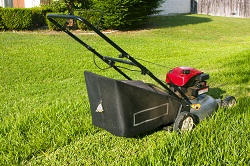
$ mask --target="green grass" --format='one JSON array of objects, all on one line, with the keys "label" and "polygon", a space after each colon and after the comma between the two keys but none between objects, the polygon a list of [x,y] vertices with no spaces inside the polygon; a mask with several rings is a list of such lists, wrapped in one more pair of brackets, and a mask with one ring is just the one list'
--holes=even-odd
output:
[{"label": "green grass", "polygon": [[[167,66],[163,68],[142,62],[160,78],[164,80],[166,72],[175,66],[192,66],[210,74],[209,84],[211,88],[210,94],[215,97],[220,97],[233,94],[238,100],[237,106],[228,110],[219,109],[215,115],[199,124],[192,132],[181,134],[158,131],[140,138],[124,138],[114,136],[104,130],[92,126],[88,100],[83,72],[87,70],[106,76],[119,79],[124,79],[113,70],[101,71],[94,66],[92,59],[92,54],[64,34],[32,33],[18,33],[6,32],[0,33],[0,165],[96,165],[249,165],[250,149],[249,139],[250,81],[250,19],[244,19],[201,16],[196,15],[165,17],[153,17],[148,25],[148,29],[136,31],[114,33],[107,35],[134,57],[145,59]],[[95,35],[80,35],[81,38],[105,55],[118,56],[117,52],[113,50]],[[132,73],[133,78],[147,81],[151,80],[147,77],[142,76],[138,73]],[[96,62],[102,67],[108,67],[98,60]]]}]

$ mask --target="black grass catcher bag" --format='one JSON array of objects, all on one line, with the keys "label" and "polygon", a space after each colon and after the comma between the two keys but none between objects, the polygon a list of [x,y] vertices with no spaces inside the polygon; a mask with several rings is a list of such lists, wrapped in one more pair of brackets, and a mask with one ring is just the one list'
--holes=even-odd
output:
[{"label": "black grass catcher bag", "polygon": [[119,136],[132,137],[146,132],[156,128],[162,125],[173,123],[177,114],[181,108],[181,103],[167,93],[161,90],[156,87],[149,84],[144,83],[141,81],[131,81],[129,80],[123,81],[112,79],[94,74],[90,72],[85,71],[85,77],[89,99],[92,116],[92,123],[96,126],[104,129],[110,132],[115,135]]}]

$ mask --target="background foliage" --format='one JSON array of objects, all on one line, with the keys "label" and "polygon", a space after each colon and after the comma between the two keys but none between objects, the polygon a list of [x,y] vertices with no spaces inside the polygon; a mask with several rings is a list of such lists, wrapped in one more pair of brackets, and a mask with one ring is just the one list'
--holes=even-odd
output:
[{"label": "background foliage", "polygon": [[[2,8],[0,11],[0,29],[11,30],[25,30],[34,29],[38,27],[46,25],[48,23],[49,29],[53,30],[57,30],[59,29],[44,20],[46,20],[45,16],[49,12],[60,14],[69,14],[69,13],[85,17],[88,20],[96,26],[97,23],[99,27],[106,29],[130,29],[137,28],[145,24],[148,16],[157,12],[156,9],[162,0],[61,0],[59,1],[54,1],[53,3],[39,7],[27,9],[16,9]],[[79,28],[85,30],[87,26],[85,26],[80,23]],[[96,20],[103,20],[101,22]]]},{"label": "background foliage", "polygon": [[103,12],[104,23],[104,27],[107,28],[116,29],[120,29],[135,28],[144,24],[147,17],[148,16],[157,12],[156,9],[159,5],[162,0],[93,0],[93,8],[95,9]]},{"label": "background foliage", "polygon": [[46,25],[46,19],[45,17],[47,12],[51,10],[48,9],[36,8],[29,9],[13,8],[1,8],[0,11],[0,28],[7,30],[28,30],[33,29]]},{"label": "background foliage", "polygon": [[[99,29],[103,29],[103,16],[102,18],[103,14],[99,11],[93,10],[81,10],[79,11],[75,11],[75,13],[73,13],[77,16],[81,16],[80,17],[84,18],[92,24],[96,26]],[[79,29],[84,30],[90,30],[89,27],[88,27],[83,23],[79,21],[77,21],[77,25]]]}]

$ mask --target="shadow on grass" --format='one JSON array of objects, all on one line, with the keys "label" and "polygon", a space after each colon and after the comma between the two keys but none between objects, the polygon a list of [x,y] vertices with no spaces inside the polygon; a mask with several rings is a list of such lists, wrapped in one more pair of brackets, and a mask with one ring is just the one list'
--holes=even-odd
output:
[{"label": "shadow on grass", "polygon": [[160,126],[150,131],[148,131],[144,133],[138,135],[133,138],[139,139],[142,139],[147,136],[151,135],[155,133],[163,130],[163,127],[169,126],[172,124],[167,124],[169,125]]},{"label": "shadow on grass", "polygon": [[208,95],[209,95],[216,99],[220,99],[223,98],[223,94],[224,94],[227,92],[219,88],[209,88],[209,90]]},{"label": "shadow on grass", "polygon": [[187,15],[177,15],[175,16],[154,16],[150,17],[146,25],[145,24],[145,28],[149,29],[160,28],[172,27],[181,26],[192,24],[196,24],[209,22],[213,21],[209,18],[202,17]]}]

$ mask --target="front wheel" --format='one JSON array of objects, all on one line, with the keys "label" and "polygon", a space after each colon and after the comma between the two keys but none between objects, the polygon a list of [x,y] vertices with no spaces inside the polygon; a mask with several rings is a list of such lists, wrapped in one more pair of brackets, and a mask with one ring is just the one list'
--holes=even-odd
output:
[{"label": "front wheel", "polygon": [[192,113],[184,111],[185,112],[182,112],[178,114],[176,119],[174,123],[173,130],[178,131],[190,131],[198,124],[198,120],[197,119]]},{"label": "front wheel", "polygon": [[227,96],[222,102],[222,107],[225,108],[230,108],[236,105],[236,98],[233,96]]}]

